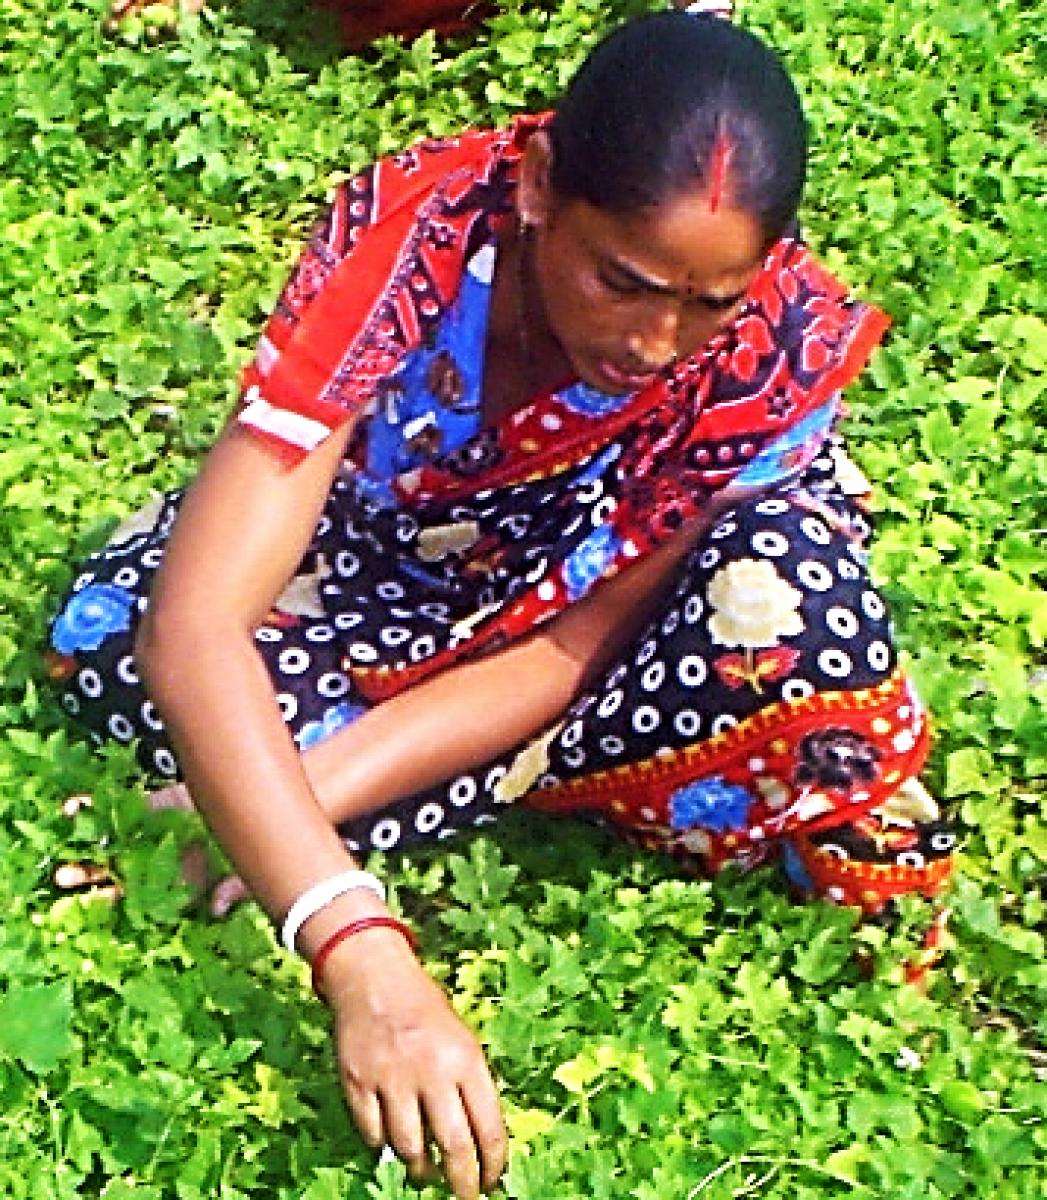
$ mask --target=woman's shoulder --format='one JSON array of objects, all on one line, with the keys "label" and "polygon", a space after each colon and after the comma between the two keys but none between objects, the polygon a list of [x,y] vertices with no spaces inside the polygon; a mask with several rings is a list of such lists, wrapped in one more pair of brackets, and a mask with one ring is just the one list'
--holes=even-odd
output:
[{"label": "woman's shoulder", "polygon": [[486,188],[502,183],[510,188],[515,178],[516,169],[528,140],[552,118],[550,113],[519,116],[505,126],[492,128],[468,127],[452,135],[423,137],[405,148],[380,157],[348,177],[337,189],[335,202],[344,205],[346,250],[353,244],[353,231],[378,223],[410,206],[417,208],[421,199],[437,188],[443,188],[453,211],[465,206],[467,195],[475,196],[477,187]]},{"label": "woman's shoulder", "polygon": [[343,183],[291,275],[260,340],[255,359],[242,374],[244,404],[237,419],[252,427],[278,430],[276,436],[294,445],[289,454],[298,457],[368,403],[407,353],[428,337],[457,295],[466,261],[510,209],[515,165],[540,118],[526,118],[502,130],[470,130],[452,138],[430,139],[372,164]]}]

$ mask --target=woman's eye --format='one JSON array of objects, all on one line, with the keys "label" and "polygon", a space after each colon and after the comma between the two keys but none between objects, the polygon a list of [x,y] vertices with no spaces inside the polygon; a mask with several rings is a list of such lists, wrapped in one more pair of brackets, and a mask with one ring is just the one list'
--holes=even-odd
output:
[{"label": "woman's eye", "polygon": [[636,296],[641,290],[640,286],[632,281],[610,276],[600,272],[599,277],[600,282],[605,289],[618,296]]},{"label": "woman's eye", "polygon": [[718,313],[726,313],[736,307],[741,300],[741,296],[732,296],[722,297],[707,295],[694,297],[695,304],[707,311]]}]

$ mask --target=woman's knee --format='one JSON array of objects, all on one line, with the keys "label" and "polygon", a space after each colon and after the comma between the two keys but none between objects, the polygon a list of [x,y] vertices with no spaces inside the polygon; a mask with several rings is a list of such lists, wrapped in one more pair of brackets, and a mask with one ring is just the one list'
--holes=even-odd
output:
[{"label": "woman's knee", "polygon": [[887,607],[869,578],[866,562],[867,523],[854,505],[831,506],[807,491],[785,491],[730,509],[699,541],[687,562],[676,596],[676,607],[702,610],[703,619],[690,626],[691,653],[704,653],[713,671],[731,688],[796,681],[781,699],[798,699],[813,692],[876,685],[892,672],[896,664]]}]

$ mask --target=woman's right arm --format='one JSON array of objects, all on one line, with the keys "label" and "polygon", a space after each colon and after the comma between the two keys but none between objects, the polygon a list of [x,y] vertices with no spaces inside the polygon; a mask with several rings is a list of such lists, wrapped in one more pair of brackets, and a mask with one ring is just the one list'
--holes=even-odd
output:
[{"label": "woman's right arm", "polygon": [[[278,709],[269,676],[253,644],[253,632],[296,567],[311,536],[350,432],[336,433],[295,468],[285,469],[253,435],[234,424],[223,433],[187,496],[169,542],[137,640],[136,655],[145,685],[165,720],[190,793],[239,872],[271,916],[278,920],[305,889],[354,865],[330,821],[321,810]],[[440,1145],[444,1170],[458,1197],[472,1197],[495,1182],[504,1165],[505,1138],[496,1091],[479,1046],[395,931],[375,927],[340,944],[323,972],[325,991],[333,1009],[346,1094],[360,1132],[373,1146],[388,1143],[417,1172],[426,1168],[429,1135]],[[309,958],[337,928],[358,917],[385,912],[376,896],[359,890],[341,896],[304,924],[297,944]]]}]

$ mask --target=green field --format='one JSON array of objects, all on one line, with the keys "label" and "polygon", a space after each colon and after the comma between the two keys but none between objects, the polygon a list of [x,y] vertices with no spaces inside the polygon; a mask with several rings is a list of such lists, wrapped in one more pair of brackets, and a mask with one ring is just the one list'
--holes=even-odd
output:
[{"label": "green field", "polygon": [[[851,447],[879,488],[880,535],[874,563],[938,735],[927,783],[958,812],[964,841],[948,953],[924,995],[898,981],[927,913],[912,903],[896,933],[858,929],[848,911],[790,904],[778,880],[762,875],[694,883],[590,830],[522,815],[438,858],[385,864],[399,904],[421,931],[426,962],[488,1045],[514,1138],[504,1195],[522,1200],[865,1197],[1041,1200],[1047,1193],[1047,601],[1047,12],[1032,0],[741,0],[741,21],[779,45],[804,91],[814,133],[814,170],[804,221],[819,255],[895,318],[889,341],[852,395]],[[380,44],[360,57],[340,57],[291,0],[226,0],[164,45],[100,37],[101,0],[0,0],[0,678],[0,1195],[18,1200],[105,1196],[114,1200],[376,1200],[416,1194],[395,1162],[377,1166],[345,1118],[323,1011],[253,905],[213,924],[178,883],[178,848],[200,831],[185,815],[144,812],[144,785],[127,750],[96,756],[64,721],[39,661],[48,618],[81,557],[133,506],[187,478],[222,420],[261,319],[330,185],[371,158],[415,139],[545,106],[597,34],[624,15],[655,6],[638,0],[574,0],[541,6],[501,0],[500,14],[469,39]],[[119,902],[60,895],[51,874],[66,857],[104,864],[125,890]],[[875,956],[872,979],[854,966],[855,939]],[[62,802],[82,793],[94,803],[68,818]]]}]

